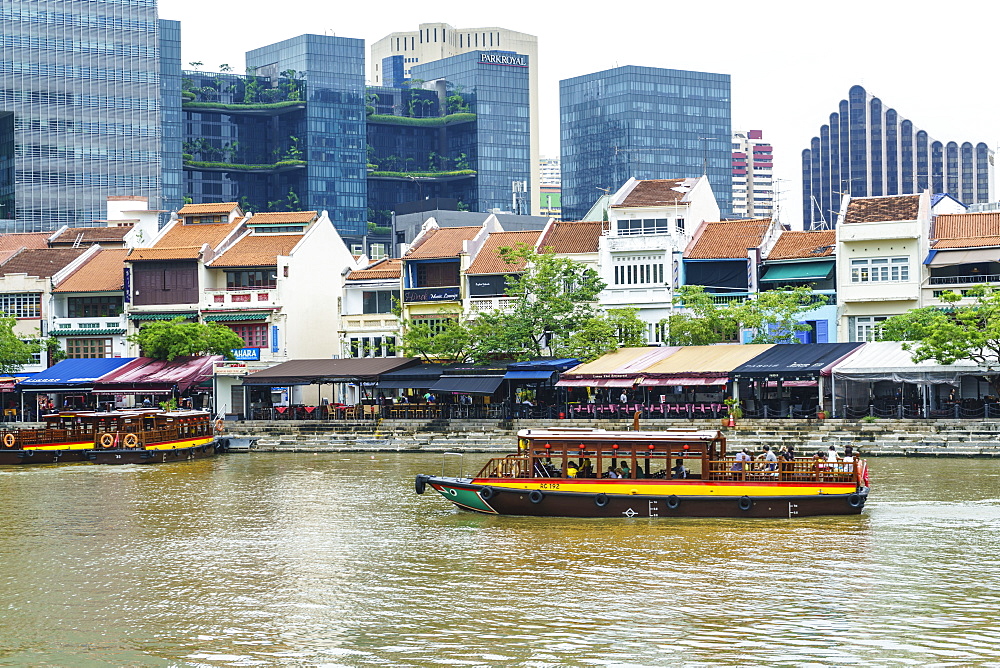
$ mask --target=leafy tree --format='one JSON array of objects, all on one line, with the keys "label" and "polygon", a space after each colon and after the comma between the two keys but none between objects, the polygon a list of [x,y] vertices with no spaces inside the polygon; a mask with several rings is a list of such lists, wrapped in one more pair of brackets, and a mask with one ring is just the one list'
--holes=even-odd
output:
[{"label": "leafy tree", "polygon": [[15,318],[0,314],[0,374],[7,375],[13,375],[20,371],[24,365],[32,363],[34,354],[40,350],[40,344],[35,341],[28,342],[22,341],[14,331],[17,322]]},{"label": "leafy tree", "polygon": [[609,309],[606,314],[598,314],[584,322],[581,328],[572,334],[558,350],[558,356],[577,358],[585,362],[592,360],[622,347],[646,346],[645,336],[646,324],[637,317],[638,309],[633,308]]},{"label": "leafy tree", "polygon": [[[990,372],[1000,371],[1000,290],[979,286],[968,291],[965,296],[974,299],[972,304],[958,305],[963,296],[952,291],[945,291],[941,296],[941,300],[953,306],[946,308],[925,307],[911,310],[906,313],[888,318],[881,324],[880,335],[883,340],[903,341],[903,347],[910,351],[913,362],[931,359],[940,364],[950,364],[959,360],[971,360]],[[996,394],[1000,395],[1000,376],[990,373],[986,378]]]},{"label": "leafy tree", "polygon": [[456,318],[447,317],[436,320],[435,327],[425,323],[413,323],[411,319],[403,322],[402,348],[404,356],[420,357],[427,361],[436,361],[465,362],[470,361],[477,334],[482,330],[476,322],[463,321]]},{"label": "leafy tree", "polygon": [[198,356],[218,354],[225,356],[227,360],[232,358],[232,350],[244,347],[244,341],[228,327],[214,322],[204,324],[189,322],[180,317],[169,321],[156,321],[144,324],[138,332],[128,337],[130,342],[138,345],[144,356],[170,361],[179,356]]},{"label": "leafy tree", "polygon": [[737,339],[741,330],[748,329],[754,333],[751,343],[797,343],[796,332],[809,330],[809,326],[798,322],[803,314],[827,302],[827,297],[816,294],[809,286],[759,292],[754,297],[717,305],[712,295],[706,292],[702,286],[683,286],[675,294],[674,303],[683,306],[688,312],[674,314],[660,322],[668,331],[669,341],[676,345],[708,345]]}]

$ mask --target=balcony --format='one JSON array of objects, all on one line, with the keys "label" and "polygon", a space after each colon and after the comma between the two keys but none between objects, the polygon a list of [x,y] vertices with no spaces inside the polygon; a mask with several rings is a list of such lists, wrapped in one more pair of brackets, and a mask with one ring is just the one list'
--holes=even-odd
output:
[{"label": "balcony", "polygon": [[659,287],[606,288],[601,297],[601,303],[608,306],[621,305],[638,305],[645,307],[656,305],[670,306],[672,299],[672,290],[668,287],[662,286]]},{"label": "balcony", "polygon": [[202,310],[244,308],[275,308],[279,306],[276,288],[242,288],[238,289],[205,289]]},{"label": "balcony", "polygon": [[124,334],[127,328],[126,318],[122,316],[105,316],[103,317],[93,317],[71,318],[61,317],[54,319],[48,334],[59,337],[70,336],[76,337],[97,336],[106,336]]},{"label": "balcony", "polygon": [[672,234],[660,234],[619,236],[605,236],[607,247],[610,252],[629,251],[673,251],[678,245]]},{"label": "balcony", "polygon": [[1000,274],[974,274],[962,276],[931,276],[929,279],[929,284],[938,286],[951,285],[969,285],[992,284],[1000,283]]},{"label": "balcony", "polygon": [[383,313],[381,314],[365,314],[343,315],[341,319],[341,326],[343,331],[348,332],[389,332],[394,333],[398,332],[400,326],[398,318],[390,313]]},{"label": "balcony", "polygon": [[490,298],[478,298],[470,299],[469,306],[470,315],[474,315],[478,313],[487,312],[498,310],[507,311],[511,309],[517,301],[517,298],[505,297],[494,297]]}]

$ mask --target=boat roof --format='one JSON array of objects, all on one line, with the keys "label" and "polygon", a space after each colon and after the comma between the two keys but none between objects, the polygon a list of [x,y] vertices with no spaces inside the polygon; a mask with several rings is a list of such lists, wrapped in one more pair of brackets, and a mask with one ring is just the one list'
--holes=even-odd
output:
[{"label": "boat roof", "polygon": [[698,441],[713,440],[724,436],[719,430],[674,429],[651,431],[617,431],[601,429],[579,428],[564,428],[554,427],[542,429],[523,429],[518,431],[518,438],[535,438],[598,439],[602,440],[615,439],[626,441],[642,441],[657,440],[680,441]]}]

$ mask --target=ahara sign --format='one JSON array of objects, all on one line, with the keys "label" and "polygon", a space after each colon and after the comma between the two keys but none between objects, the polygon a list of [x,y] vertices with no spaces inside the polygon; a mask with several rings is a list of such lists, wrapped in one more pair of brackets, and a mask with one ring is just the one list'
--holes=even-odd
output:
[{"label": "ahara sign", "polygon": [[260,348],[244,348],[242,349],[232,349],[233,359],[241,361],[260,361]]},{"label": "ahara sign", "polygon": [[522,55],[513,55],[494,53],[480,52],[480,63],[522,67],[528,67],[527,57]]}]

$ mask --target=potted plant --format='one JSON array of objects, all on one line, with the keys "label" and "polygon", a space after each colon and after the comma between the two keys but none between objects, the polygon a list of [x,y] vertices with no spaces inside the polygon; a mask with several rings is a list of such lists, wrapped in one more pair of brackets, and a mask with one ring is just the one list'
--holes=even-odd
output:
[{"label": "potted plant", "polygon": [[822,420],[827,418],[827,413],[824,408],[819,408],[817,411],[816,415],[817,419]]},{"label": "potted plant", "polygon": [[725,399],[723,403],[727,406],[728,414],[722,421],[723,426],[732,427],[736,427],[736,420],[743,416],[743,412],[738,400],[732,397],[730,397]]}]

